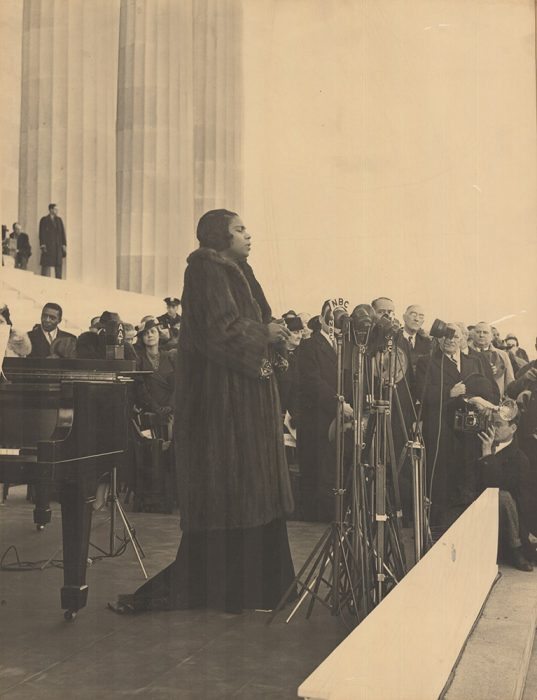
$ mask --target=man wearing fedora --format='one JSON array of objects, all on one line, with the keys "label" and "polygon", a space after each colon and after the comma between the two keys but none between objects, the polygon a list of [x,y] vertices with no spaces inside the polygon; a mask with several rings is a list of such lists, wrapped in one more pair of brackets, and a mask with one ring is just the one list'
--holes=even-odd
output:
[{"label": "man wearing fedora", "polygon": [[[105,332],[108,324],[121,324],[122,322],[118,313],[107,311],[103,311],[97,322],[92,318],[92,329],[83,333],[78,337],[76,349],[76,356],[80,359],[105,359],[103,355],[104,351],[104,345],[102,337]],[[124,351],[124,359],[129,360],[136,360],[137,356],[133,346],[129,343],[123,343]]]}]

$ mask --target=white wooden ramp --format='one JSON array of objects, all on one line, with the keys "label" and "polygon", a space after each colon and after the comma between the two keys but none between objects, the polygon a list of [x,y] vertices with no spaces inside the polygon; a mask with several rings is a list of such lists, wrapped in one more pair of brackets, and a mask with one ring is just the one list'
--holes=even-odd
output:
[{"label": "white wooden ramp", "polygon": [[298,690],[299,697],[315,700],[436,700],[441,693],[485,601],[497,574],[498,489],[488,489],[463,514],[425,556],[380,604],[332,653],[304,682]]}]

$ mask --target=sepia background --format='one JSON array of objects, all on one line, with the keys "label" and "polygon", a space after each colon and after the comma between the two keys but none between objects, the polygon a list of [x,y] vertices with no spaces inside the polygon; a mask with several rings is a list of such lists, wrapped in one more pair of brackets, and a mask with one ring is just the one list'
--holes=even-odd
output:
[{"label": "sepia background", "polygon": [[2,224],[19,220],[34,244],[33,269],[37,271],[37,226],[50,200],[58,203],[69,236],[65,278],[102,289],[117,287],[150,295],[180,294],[186,257],[195,246],[194,221],[207,208],[225,207],[240,211],[254,238],[252,264],[277,315],[290,308],[315,314],[324,298],[344,295],[353,306],[383,294],[393,297],[399,319],[408,303],[423,303],[427,313],[426,328],[435,316],[472,323],[484,319],[496,322],[503,335],[512,330],[532,352],[537,327],[536,262],[536,70],[535,3],[529,0],[108,0],[0,0],[0,29],[2,77],[0,207]]}]

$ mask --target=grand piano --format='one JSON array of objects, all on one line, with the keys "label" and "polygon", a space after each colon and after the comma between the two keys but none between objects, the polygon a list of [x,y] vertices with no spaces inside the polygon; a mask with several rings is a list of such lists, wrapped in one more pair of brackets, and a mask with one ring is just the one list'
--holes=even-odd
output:
[{"label": "grand piano", "polygon": [[73,620],[77,612],[87,604],[86,569],[93,504],[99,476],[119,466],[126,451],[130,418],[128,394],[136,363],[128,360],[85,360],[4,358],[3,376],[0,380],[0,482],[14,484],[34,484],[36,497],[34,521],[38,527],[43,527],[50,519],[49,495],[53,489],[57,492],[61,506],[64,580],[61,592],[61,603],[66,620]]}]

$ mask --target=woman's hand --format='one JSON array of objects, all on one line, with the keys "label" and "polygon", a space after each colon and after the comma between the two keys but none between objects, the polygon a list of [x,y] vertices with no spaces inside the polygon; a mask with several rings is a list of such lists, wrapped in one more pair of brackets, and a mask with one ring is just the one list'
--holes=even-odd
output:
[{"label": "woman's hand", "polygon": [[268,342],[271,344],[276,344],[287,341],[291,336],[291,334],[284,323],[272,322],[268,324],[269,338]]},{"label": "woman's hand", "polygon": [[494,427],[490,426],[486,432],[477,433],[480,441],[481,441],[482,447],[482,457],[488,456],[492,454],[492,446],[494,441],[495,433]]}]

